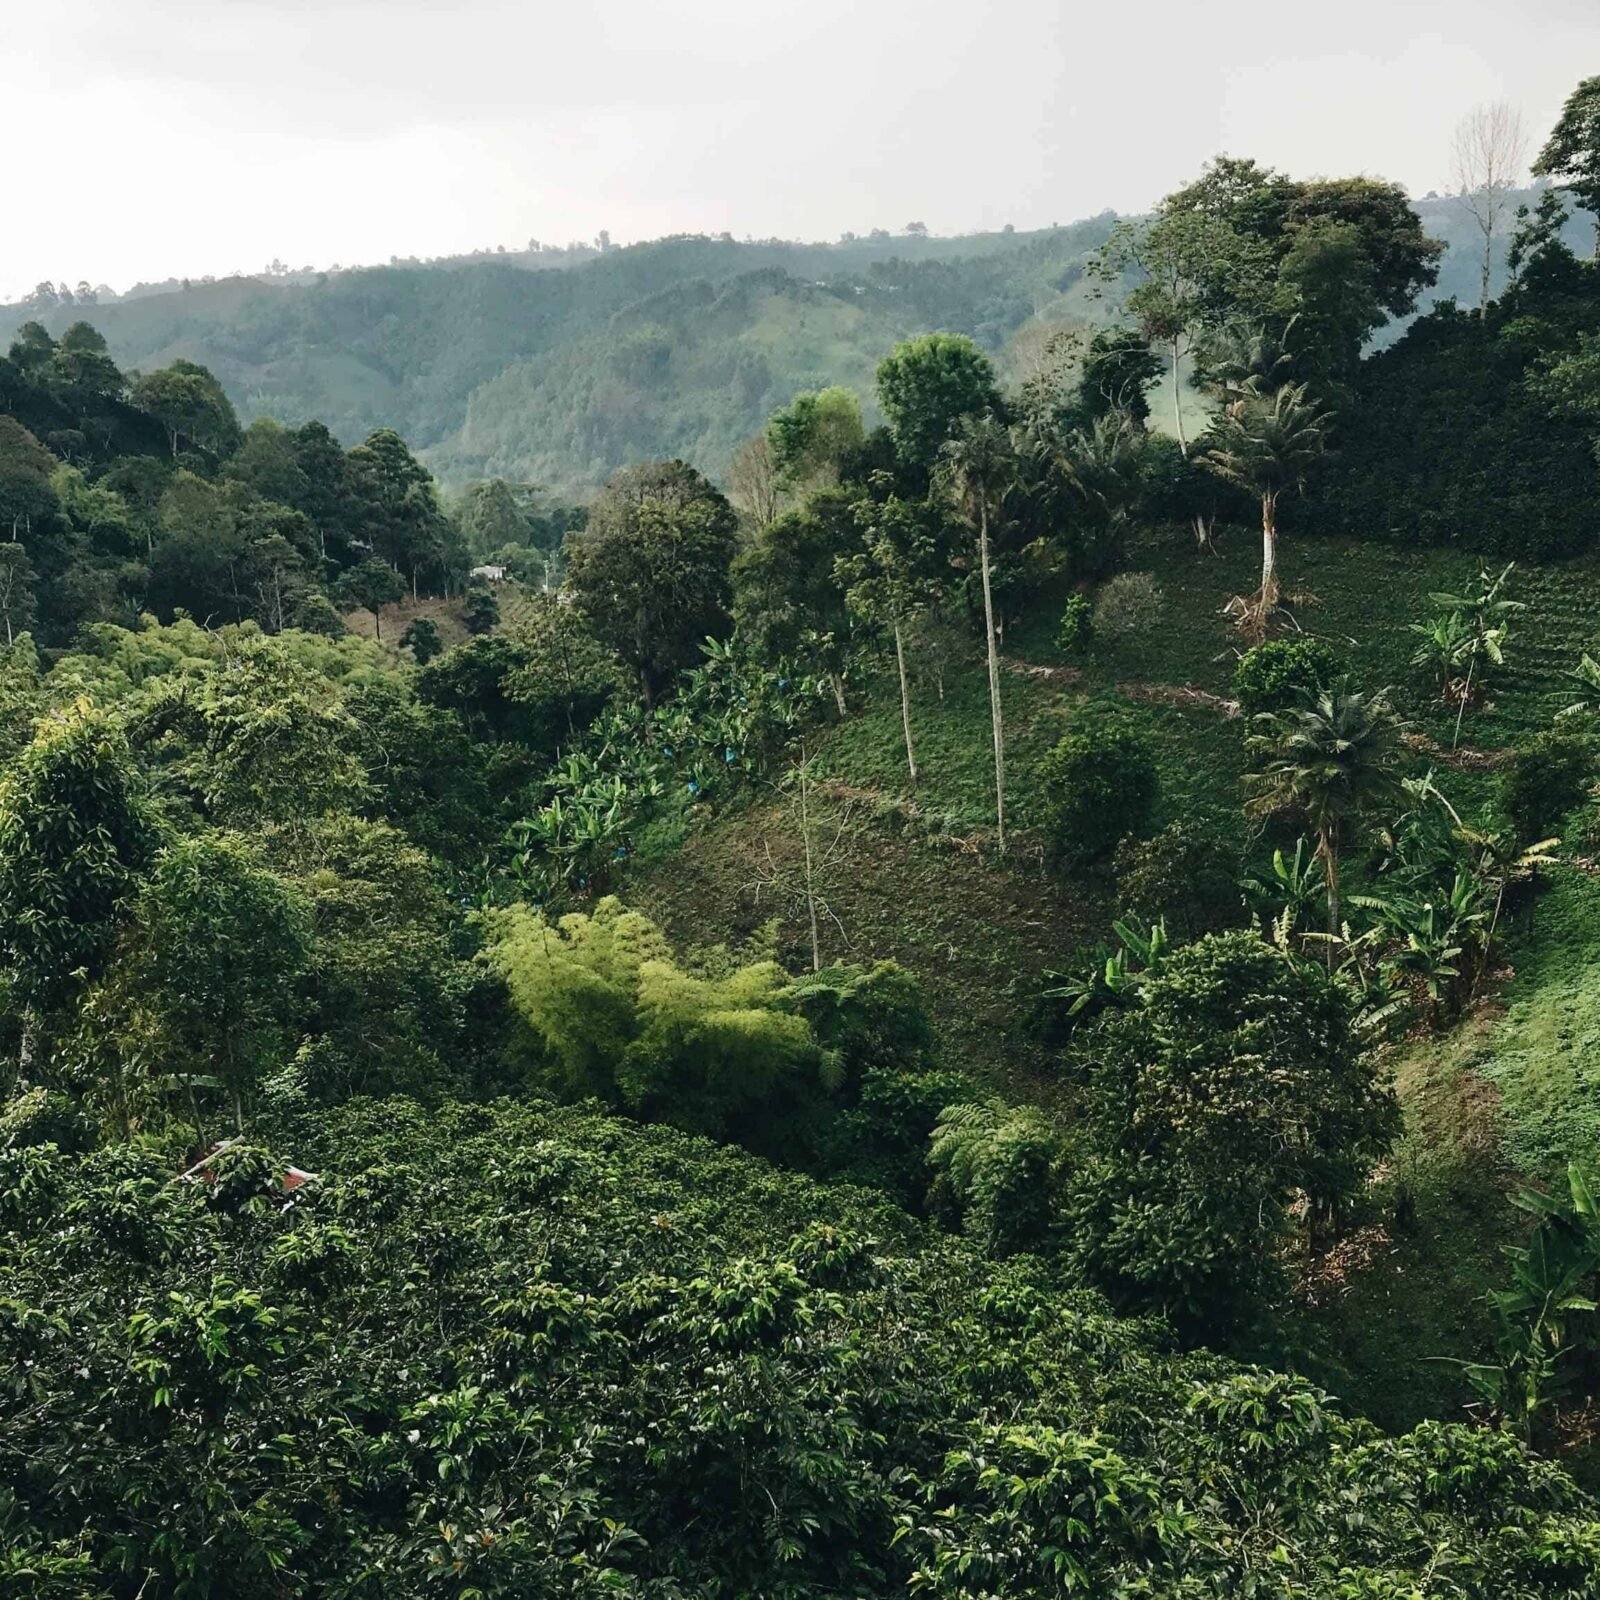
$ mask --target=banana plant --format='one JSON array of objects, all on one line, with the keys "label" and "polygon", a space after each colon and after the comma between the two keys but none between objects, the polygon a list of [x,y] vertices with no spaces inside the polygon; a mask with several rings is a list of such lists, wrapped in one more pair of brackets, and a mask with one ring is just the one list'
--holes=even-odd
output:
[{"label": "banana plant", "polygon": [[1293,856],[1287,856],[1281,847],[1274,850],[1269,869],[1265,874],[1244,879],[1242,885],[1255,910],[1276,920],[1283,919],[1286,929],[1292,929],[1302,913],[1316,905],[1326,894],[1325,876],[1313,842],[1303,836],[1296,840]]},{"label": "banana plant", "polygon": [[1146,931],[1133,922],[1117,921],[1112,926],[1119,942],[1116,948],[1098,947],[1091,962],[1080,974],[1049,974],[1060,981],[1042,992],[1045,999],[1067,1001],[1067,1018],[1076,1019],[1086,1012],[1096,1014],[1113,1007],[1128,1007],[1140,1002],[1149,979],[1161,971],[1172,946],[1162,917]]},{"label": "banana plant", "polygon": [[1527,1190],[1512,1198],[1514,1204],[1539,1220],[1527,1245],[1507,1248],[1512,1267],[1512,1284],[1485,1296],[1495,1314],[1497,1359],[1492,1362],[1460,1362],[1465,1378],[1496,1415],[1526,1439],[1565,1386],[1561,1360],[1569,1352],[1568,1325],[1575,1316],[1592,1316],[1598,1308],[1592,1289],[1600,1268],[1600,1211],[1587,1177],[1575,1162],[1569,1165],[1567,1199]]}]

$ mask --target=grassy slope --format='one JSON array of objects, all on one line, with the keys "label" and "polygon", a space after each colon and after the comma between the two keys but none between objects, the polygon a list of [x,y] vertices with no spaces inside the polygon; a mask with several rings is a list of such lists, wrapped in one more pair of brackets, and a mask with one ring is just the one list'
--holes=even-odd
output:
[{"label": "grassy slope", "polygon": [[[1106,933],[1113,905],[1106,884],[1052,884],[1027,833],[1034,766],[1091,696],[1187,685],[1225,694],[1235,646],[1221,605],[1250,586],[1259,553],[1246,533],[1224,535],[1220,555],[1200,556],[1176,534],[1134,552],[1130,566],[1155,573],[1168,599],[1167,625],[1136,649],[1097,656],[1075,672],[1026,673],[1023,664],[1060,665],[1049,641],[1060,604],[1051,599],[1006,644],[1014,665],[1004,678],[1010,807],[1022,834],[1007,864],[993,857],[987,699],[982,665],[975,657],[949,676],[942,702],[930,680],[917,683],[915,714],[923,781],[914,797],[906,787],[897,698],[887,677],[862,686],[864,706],[824,738],[816,762],[841,794],[854,796],[829,894],[849,939],[828,931],[824,958],[893,956],[922,975],[953,1061],[1008,1090],[1049,1097],[1050,1056],[1029,1025],[1043,974]],[[1510,930],[1511,983],[1445,1038],[1419,1037],[1394,1051],[1394,1067],[1408,1122],[1382,1193],[1385,1217],[1404,1195],[1407,1224],[1375,1231],[1290,1324],[1291,1350],[1361,1408],[1394,1426],[1457,1408],[1463,1397],[1457,1369],[1429,1357],[1470,1352],[1487,1332],[1478,1295],[1504,1271],[1498,1253],[1516,1226],[1503,1194],[1524,1176],[1547,1175],[1573,1154],[1600,1159],[1600,1114],[1593,1046],[1600,1041],[1600,882],[1564,866],[1527,925]],[[1399,704],[1428,734],[1448,745],[1453,727],[1411,665],[1410,623],[1426,610],[1430,591],[1460,589],[1477,567],[1468,555],[1288,537],[1282,557],[1304,626],[1343,645],[1363,682],[1393,684]],[[679,852],[659,854],[627,890],[686,943],[739,942],[781,908],[752,894],[768,844],[780,860],[796,848],[793,817],[776,801],[741,810],[689,835]],[[1517,592],[1529,603],[1507,668],[1484,709],[1469,715],[1462,743],[1491,750],[1538,732],[1566,701],[1559,672],[1600,643],[1600,564],[1588,562],[1521,573]],[[1237,806],[1243,727],[1214,710],[1142,700],[1126,702],[1157,743],[1163,772],[1162,818],[1204,812],[1245,837]],[[1493,774],[1439,765],[1438,781],[1469,816],[1492,799]],[[792,961],[806,955],[803,928],[783,917],[779,945]]]}]

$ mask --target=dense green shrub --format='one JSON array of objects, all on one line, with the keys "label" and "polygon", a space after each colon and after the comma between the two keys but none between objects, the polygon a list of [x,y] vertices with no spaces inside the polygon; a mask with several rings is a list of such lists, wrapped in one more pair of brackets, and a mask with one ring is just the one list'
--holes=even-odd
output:
[{"label": "dense green shrub", "polygon": [[1081,727],[1058,743],[1038,764],[1039,810],[1050,858],[1071,870],[1107,861],[1123,837],[1143,831],[1159,793],[1158,771],[1149,743],[1132,724],[1108,708],[1094,708]]},{"label": "dense green shrub", "polygon": [[787,977],[774,961],[758,961],[716,977],[698,976],[678,966],[659,927],[607,897],[590,914],[572,913],[554,923],[520,905],[494,915],[488,955],[506,982],[513,1006],[540,1043],[549,1084],[572,1097],[594,1097],[647,1119],[738,1142],[801,1164],[807,1159],[815,1121],[838,1071],[786,997]]},{"label": "dense green shrub", "polygon": [[1233,693],[1244,715],[1281,711],[1314,699],[1318,693],[1331,687],[1344,667],[1339,655],[1327,643],[1309,638],[1267,641],[1246,651],[1236,665],[1232,680]]},{"label": "dense green shrub", "polygon": [[1515,752],[1500,781],[1500,801],[1522,842],[1531,842],[1549,836],[1557,830],[1565,816],[1582,802],[1595,775],[1596,755],[1592,737],[1562,729],[1544,731]]},{"label": "dense green shrub", "polygon": [[1114,647],[1128,647],[1148,637],[1160,626],[1165,610],[1164,594],[1154,577],[1149,572],[1120,573],[1108,580],[1100,590],[1095,603],[1092,623],[1093,637]]},{"label": "dense green shrub", "polygon": [[1126,839],[1118,846],[1114,860],[1121,910],[1148,924],[1164,918],[1171,932],[1192,937],[1242,921],[1242,892],[1237,881],[1238,853],[1213,824],[1198,818],[1183,818],[1169,825],[1147,840]]},{"label": "dense green shrub", "polygon": [[0,1108],[0,1149],[53,1145],[67,1154],[91,1150],[98,1141],[93,1124],[68,1094],[35,1086],[20,1092]]},{"label": "dense green shrub", "polygon": [[1063,1231],[1075,1263],[1124,1305],[1162,1312],[1196,1337],[1219,1339],[1248,1323],[1283,1287],[1281,1258],[1296,1198],[1306,1197],[1314,1225],[1331,1221],[1386,1151],[1398,1128],[1398,1106],[1361,1046],[1350,993],[1323,971],[1243,931],[1209,936],[1169,954],[1143,985],[1141,1006],[1111,1012],[1086,1047],[1085,1157],[1071,1174]]},{"label": "dense green shrub", "polygon": [[[0,1151],[0,1369],[27,1379],[0,1387],[0,1587],[26,1600],[145,1594],[147,1600],[351,1600],[379,1589],[396,1600],[760,1596],[816,1600],[926,1593],[954,1600],[1153,1594],[1231,1600],[1270,1579],[1274,1595],[1395,1597],[1436,1591],[1440,1550],[1449,1552],[1449,1593],[1464,1600],[1581,1600],[1600,1582],[1600,1518],[1564,1474],[1501,1432],[1437,1423],[1385,1438],[1305,1381],[1175,1352],[1159,1326],[1122,1320],[1027,1260],[994,1266],[856,1191],[822,1186],[664,1128],[633,1127],[584,1109],[383,1101],[320,1113],[238,1158],[221,1193],[130,1147],[77,1158],[46,1150]],[[272,1183],[289,1161],[321,1177],[287,1195]]]},{"label": "dense green shrub", "polygon": [[1094,604],[1087,595],[1080,593],[1070,597],[1064,610],[1055,640],[1056,648],[1064,655],[1070,658],[1080,655],[1087,650],[1093,639]]}]

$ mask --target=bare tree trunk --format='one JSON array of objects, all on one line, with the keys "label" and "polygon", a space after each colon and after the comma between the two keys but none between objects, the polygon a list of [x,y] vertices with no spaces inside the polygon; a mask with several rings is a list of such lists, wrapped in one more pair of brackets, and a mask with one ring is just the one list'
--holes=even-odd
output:
[{"label": "bare tree trunk", "polygon": [[987,657],[993,733],[996,791],[998,852],[1003,856],[1005,852],[1005,792],[1003,727],[998,659],[991,590],[988,533],[987,500],[980,500],[980,562],[985,615]]},{"label": "bare tree trunk", "polygon": [[1487,226],[1483,228],[1484,236],[1484,245],[1480,279],[1480,321],[1486,319],[1490,296],[1494,236],[1492,226]]},{"label": "bare tree trunk", "polygon": [[903,726],[910,782],[914,789],[918,780],[910,707],[909,692],[901,624],[898,616],[893,624],[902,707]]},{"label": "bare tree trunk", "polygon": [[1277,604],[1280,590],[1277,574],[1277,534],[1275,518],[1276,495],[1267,494],[1262,497],[1262,532],[1263,544],[1261,585],[1258,606],[1261,626],[1264,634],[1266,624]]},{"label": "bare tree trunk", "polygon": [[1338,936],[1340,924],[1340,900],[1335,846],[1331,834],[1324,832],[1319,835],[1318,852],[1322,860],[1328,907],[1328,932],[1330,936],[1326,950],[1328,968],[1331,972],[1333,962],[1333,940]]},{"label": "bare tree trunk", "polygon": [[836,672],[830,672],[828,676],[835,700],[838,714],[842,720],[847,714],[847,706],[844,686],[842,676]]},{"label": "bare tree trunk", "polygon": [[809,921],[813,972],[821,971],[819,923],[814,883],[813,849],[809,823],[808,796],[808,761],[803,745],[798,773],[802,837],[804,858],[804,889]]},{"label": "bare tree trunk", "polygon": [[1171,344],[1171,370],[1174,419],[1175,429],[1182,456],[1187,459],[1188,449],[1181,411],[1180,365],[1180,335],[1174,335]]}]

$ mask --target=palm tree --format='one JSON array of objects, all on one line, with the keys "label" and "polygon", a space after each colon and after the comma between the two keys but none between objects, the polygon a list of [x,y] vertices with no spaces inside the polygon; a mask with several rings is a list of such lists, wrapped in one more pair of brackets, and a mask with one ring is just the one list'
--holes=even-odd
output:
[{"label": "palm tree", "polygon": [[1247,813],[1258,818],[1288,813],[1302,817],[1315,835],[1327,893],[1329,934],[1337,935],[1339,927],[1338,849],[1346,829],[1357,817],[1404,795],[1399,774],[1401,724],[1391,707],[1385,690],[1374,694],[1324,690],[1311,705],[1277,713],[1262,713],[1255,720],[1258,731],[1247,740],[1247,751],[1258,760],[1257,770],[1246,775]]},{"label": "palm tree", "polygon": [[1263,554],[1261,587],[1245,617],[1255,633],[1262,636],[1280,594],[1277,576],[1277,506],[1281,496],[1303,486],[1306,473],[1324,455],[1330,417],[1309,397],[1306,385],[1287,384],[1269,392],[1247,393],[1224,409],[1213,424],[1203,463],[1218,475],[1259,498],[1262,510]]},{"label": "palm tree", "polygon": [[995,768],[998,850],[1005,854],[1005,801],[1004,742],[996,632],[992,600],[989,550],[990,530],[1016,480],[1018,458],[1009,428],[992,413],[961,418],[952,437],[941,447],[940,476],[963,518],[977,530],[983,598]]},{"label": "palm tree", "polygon": [[1288,339],[1298,320],[1298,314],[1291,316],[1281,329],[1235,320],[1221,326],[1207,337],[1200,351],[1204,386],[1214,391],[1225,408],[1245,399],[1269,395],[1290,380],[1294,356]]}]

